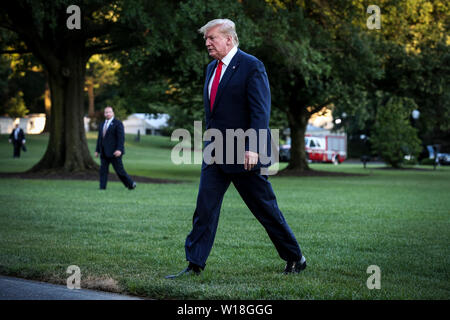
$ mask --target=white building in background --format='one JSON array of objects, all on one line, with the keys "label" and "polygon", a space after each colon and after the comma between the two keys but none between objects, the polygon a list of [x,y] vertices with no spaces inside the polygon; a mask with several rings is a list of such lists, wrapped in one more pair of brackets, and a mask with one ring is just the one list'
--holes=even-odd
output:
[{"label": "white building in background", "polygon": [[169,114],[161,114],[153,115],[142,113],[135,113],[130,115],[127,119],[123,121],[125,133],[128,134],[137,134],[139,130],[141,135],[161,135],[161,130],[168,126]]},{"label": "white building in background", "polygon": [[19,123],[19,127],[23,130],[25,134],[40,134],[44,130],[46,119],[45,113],[37,113],[33,114],[29,114],[22,118],[0,117],[0,134],[10,134],[12,131],[16,123]]},{"label": "white building in background", "polygon": [[30,114],[25,117],[26,121],[27,119],[26,129],[25,133],[32,134],[38,134],[42,133],[45,127],[46,120],[46,116],[45,113],[41,113],[37,114]]},{"label": "white building in background", "polygon": [[14,119],[7,117],[0,117],[0,134],[7,134],[12,132],[14,121]]},{"label": "white building in background", "polygon": [[[161,130],[168,126],[169,114],[161,114],[153,115],[142,113],[136,113],[131,115],[125,120],[123,121],[125,133],[130,134],[136,134],[139,130],[141,135],[161,135]],[[22,118],[0,117],[0,134],[10,134],[12,131],[16,123],[19,123],[19,127],[23,129],[25,134],[39,134],[43,132],[45,126],[46,118],[45,113],[37,113],[35,114],[29,114]],[[89,124],[91,119],[87,117],[83,117],[85,132],[89,132]]]}]

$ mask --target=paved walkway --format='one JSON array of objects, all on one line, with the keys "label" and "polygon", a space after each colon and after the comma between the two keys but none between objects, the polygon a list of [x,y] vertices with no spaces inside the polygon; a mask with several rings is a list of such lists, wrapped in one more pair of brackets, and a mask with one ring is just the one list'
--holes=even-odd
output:
[{"label": "paved walkway", "polygon": [[3,276],[0,275],[0,300],[142,300],[136,297],[98,291],[85,289],[69,289],[63,285],[58,285],[35,281]]}]

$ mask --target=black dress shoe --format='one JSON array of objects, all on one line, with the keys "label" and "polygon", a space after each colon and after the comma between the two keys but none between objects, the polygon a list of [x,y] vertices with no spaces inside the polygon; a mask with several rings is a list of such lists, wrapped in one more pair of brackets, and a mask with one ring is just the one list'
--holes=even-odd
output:
[{"label": "black dress shoe", "polygon": [[288,261],[285,268],[284,273],[284,274],[299,273],[305,269],[307,265],[306,263],[306,259],[302,256],[302,257],[300,260],[296,261]]},{"label": "black dress shoe", "polygon": [[190,263],[188,267],[180,272],[178,274],[165,276],[166,279],[173,279],[185,276],[193,276],[193,275],[197,276],[201,274],[201,268],[198,266],[191,263]]},{"label": "black dress shoe", "polygon": [[134,190],[136,188],[136,184],[137,183],[133,182],[132,186],[131,186],[127,189],[131,190]]}]

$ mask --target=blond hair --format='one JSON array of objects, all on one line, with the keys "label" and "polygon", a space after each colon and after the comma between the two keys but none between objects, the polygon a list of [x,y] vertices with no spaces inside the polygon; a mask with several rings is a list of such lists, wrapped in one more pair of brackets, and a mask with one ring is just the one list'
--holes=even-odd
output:
[{"label": "blond hair", "polygon": [[227,35],[231,36],[233,44],[233,45],[238,46],[239,42],[237,34],[235,28],[235,23],[232,21],[228,19],[215,19],[210,21],[199,29],[198,32],[203,34],[204,35],[205,35],[207,31],[216,26],[220,26],[219,31],[220,32],[226,35]]}]

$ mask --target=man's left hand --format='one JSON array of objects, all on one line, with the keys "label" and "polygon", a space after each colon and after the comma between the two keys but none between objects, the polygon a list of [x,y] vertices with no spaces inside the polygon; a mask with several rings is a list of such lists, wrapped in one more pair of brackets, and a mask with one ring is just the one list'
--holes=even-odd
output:
[{"label": "man's left hand", "polygon": [[120,157],[122,154],[123,153],[119,150],[117,150],[112,154],[116,157]]},{"label": "man's left hand", "polygon": [[244,169],[246,170],[250,170],[257,164],[258,160],[258,153],[256,153],[251,151],[247,151],[245,152]]}]

